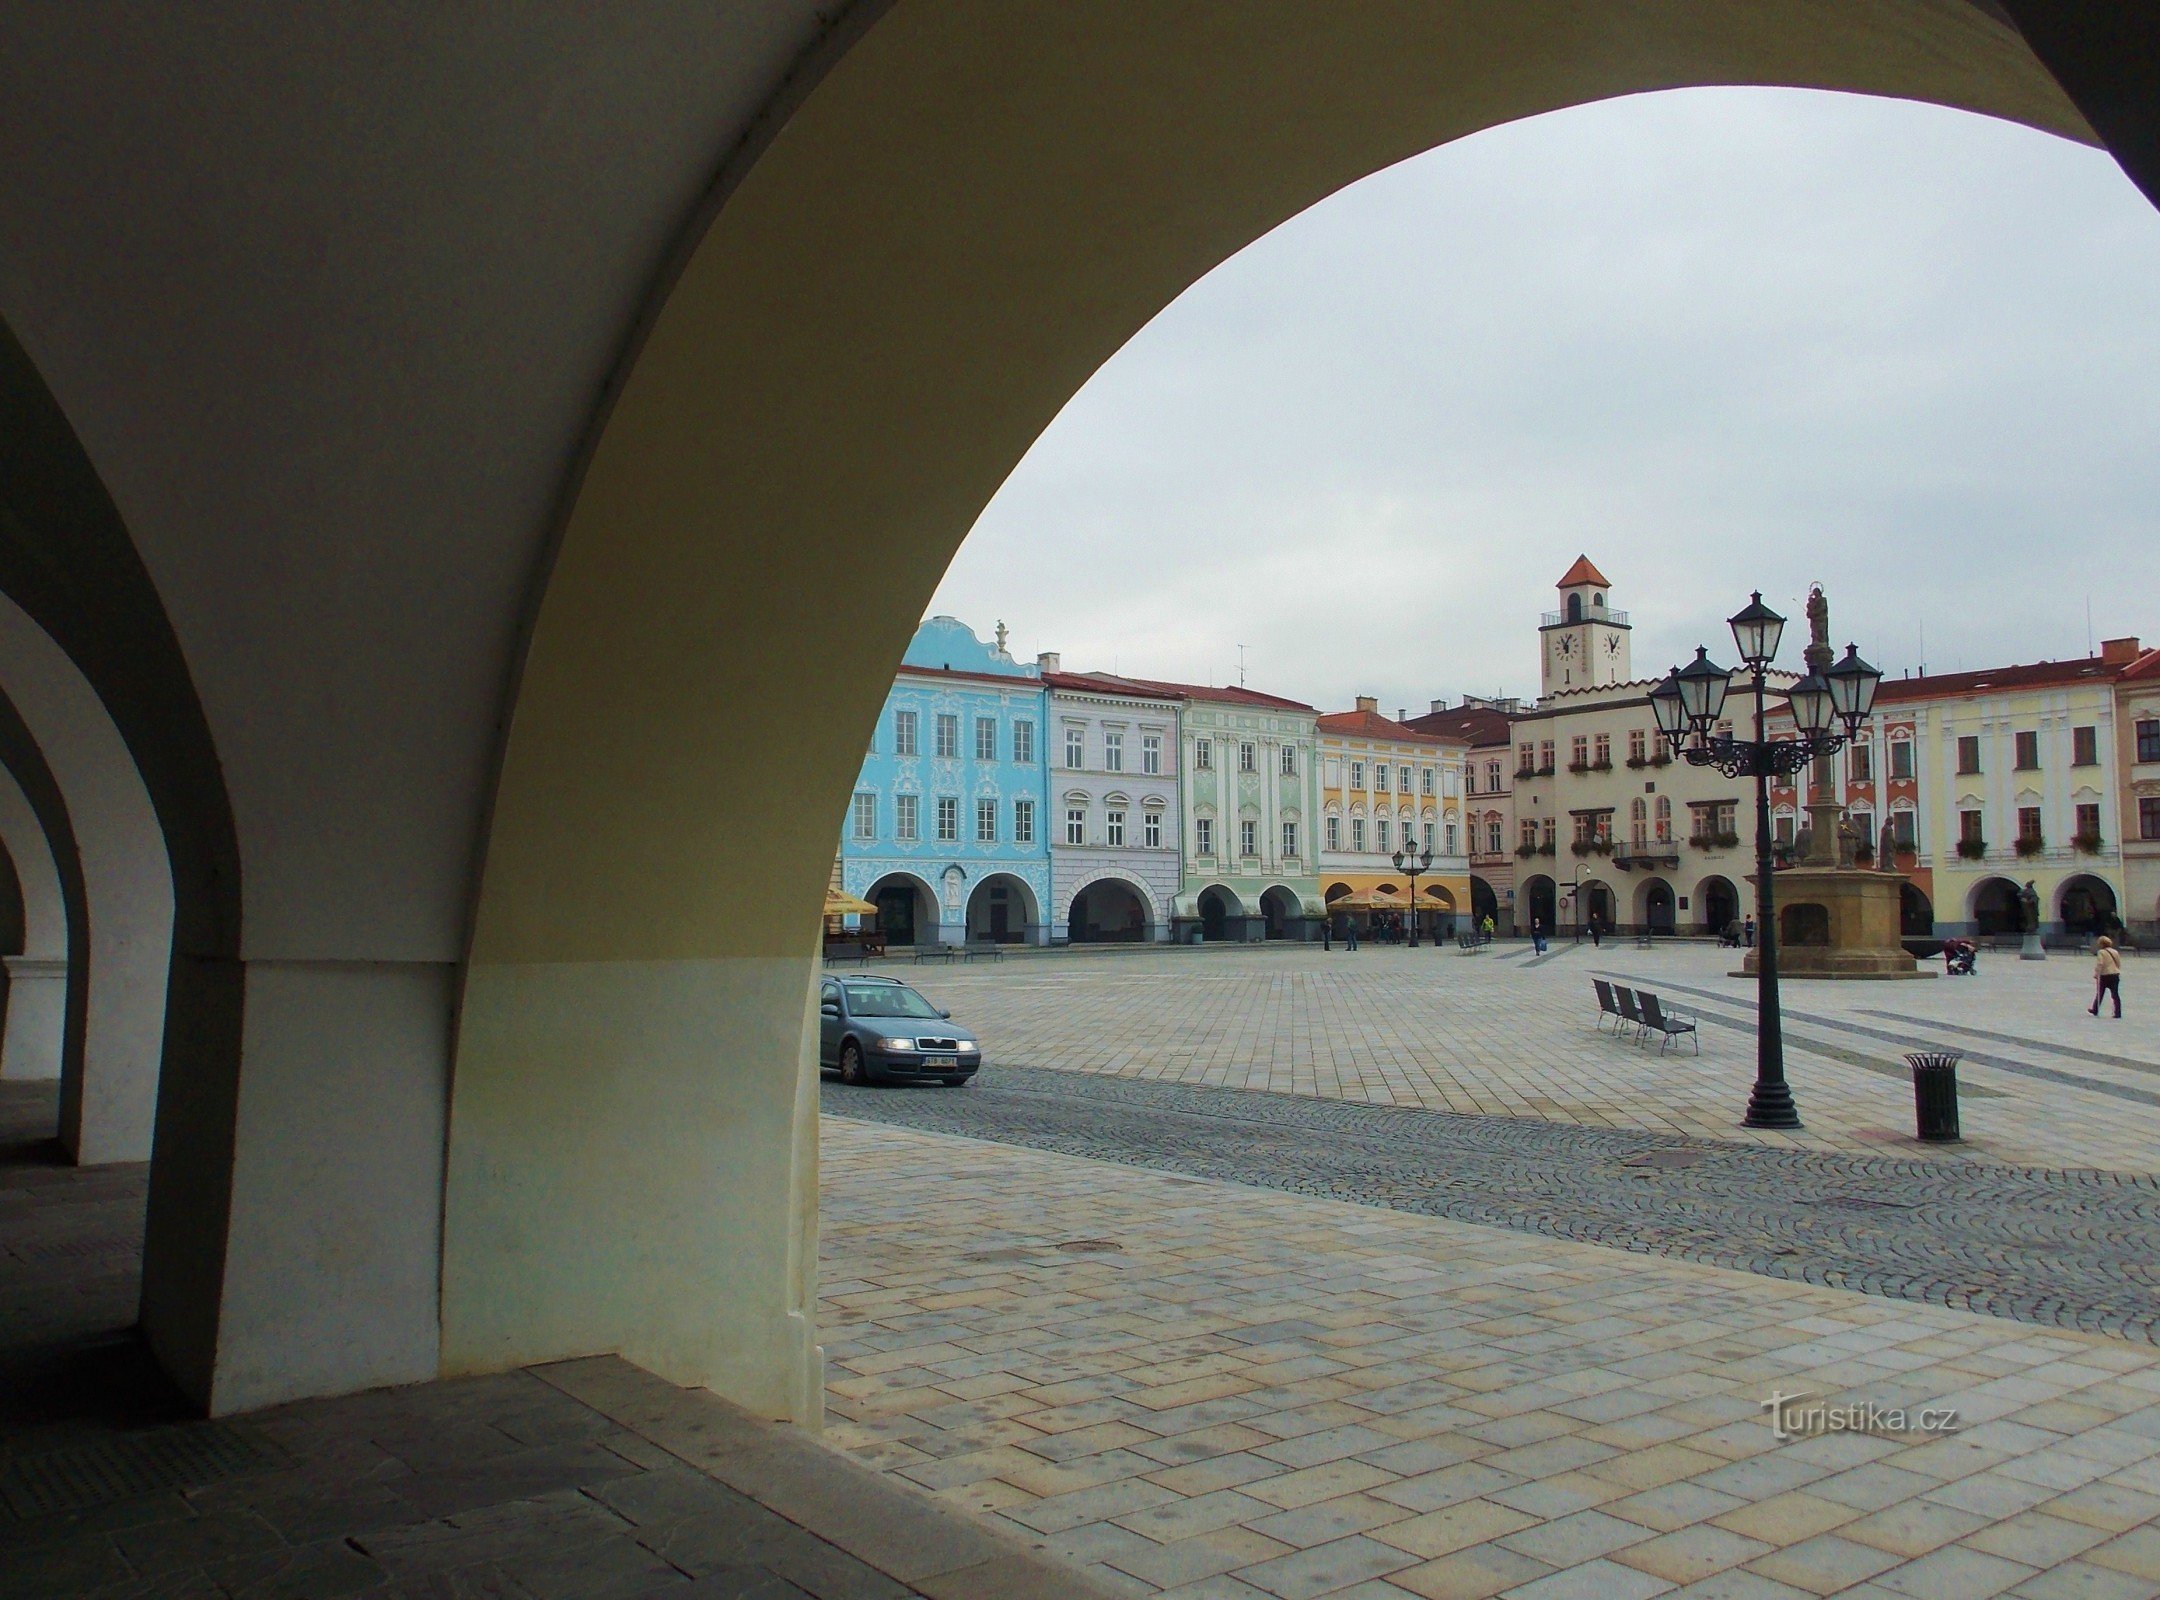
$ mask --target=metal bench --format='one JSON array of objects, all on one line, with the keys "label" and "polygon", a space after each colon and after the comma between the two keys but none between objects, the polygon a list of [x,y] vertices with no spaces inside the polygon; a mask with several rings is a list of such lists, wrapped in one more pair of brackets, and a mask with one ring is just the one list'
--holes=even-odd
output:
[{"label": "metal bench", "polygon": [[1621,1024],[1625,1021],[1614,994],[1612,985],[1601,979],[1592,979],[1593,986],[1597,996],[1599,1011],[1596,1026],[1600,1031],[1604,1022],[1609,1016],[1615,1023],[1617,1033]]},{"label": "metal bench", "polygon": [[1683,1014],[1667,1014],[1656,994],[1641,990],[1637,995],[1641,1011],[1645,1039],[1654,1030],[1660,1037],[1660,1054],[1664,1052],[1677,1037],[1689,1037],[1698,1056],[1700,1052],[1699,1035],[1696,1018]]},{"label": "metal bench", "polygon": [[1634,991],[1625,986],[1613,984],[1612,991],[1622,1021],[1631,1026],[1639,1033],[1644,1024],[1644,1018]]},{"label": "metal bench", "polygon": [[937,943],[915,947],[914,960],[916,964],[938,961],[949,963],[953,960],[957,952],[955,947],[947,944]]},{"label": "metal bench", "polygon": [[1002,961],[1002,946],[994,942],[984,941],[970,944],[965,948],[963,959],[967,962],[973,962],[979,959],[987,959],[997,963]]}]

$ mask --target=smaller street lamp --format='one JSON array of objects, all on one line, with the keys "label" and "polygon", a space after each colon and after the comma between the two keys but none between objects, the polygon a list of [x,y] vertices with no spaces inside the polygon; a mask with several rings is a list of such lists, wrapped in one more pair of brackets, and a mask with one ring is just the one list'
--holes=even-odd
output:
[{"label": "smaller street lamp", "polygon": [[1413,949],[1417,947],[1419,903],[1417,899],[1417,880],[1420,874],[1429,871],[1434,854],[1428,845],[1421,849],[1413,842],[1393,853],[1392,860],[1397,871],[1406,874],[1409,880],[1411,909],[1408,945]]}]

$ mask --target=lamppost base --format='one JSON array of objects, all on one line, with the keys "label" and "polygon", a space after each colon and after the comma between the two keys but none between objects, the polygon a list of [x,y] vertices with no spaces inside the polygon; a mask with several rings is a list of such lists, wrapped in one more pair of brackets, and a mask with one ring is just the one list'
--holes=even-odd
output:
[{"label": "lamppost base", "polygon": [[1803,1126],[1789,1088],[1784,1082],[1766,1084],[1759,1081],[1752,1091],[1742,1127],[1765,1129],[1799,1129]]}]

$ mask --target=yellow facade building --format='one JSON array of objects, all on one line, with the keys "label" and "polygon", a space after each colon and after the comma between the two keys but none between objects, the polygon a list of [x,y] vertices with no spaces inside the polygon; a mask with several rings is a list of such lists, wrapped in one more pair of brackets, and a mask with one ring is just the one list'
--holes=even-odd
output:
[{"label": "yellow facade building", "polygon": [[1323,898],[1332,903],[1357,895],[1377,894],[1408,899],[1411,880],[1394,866],[1394,853],[1409,848],[1432,853],[1431,868],[1416,881],[1422,928],[1431,933],[1468,920],[1471,902],[1463,796],[1466,741],[1420,732],[1380,714],[1374,697],[1359,697],[1353,711],[1320,716],[1317,726],[1322,808],[1318,863]]}]

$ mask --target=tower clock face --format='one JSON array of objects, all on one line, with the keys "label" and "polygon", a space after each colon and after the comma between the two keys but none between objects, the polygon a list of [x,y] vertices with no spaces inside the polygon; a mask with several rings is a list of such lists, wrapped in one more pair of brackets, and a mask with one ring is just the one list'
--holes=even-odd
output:
[{"label": "tower clock face", "polygon": [[1575,639],[1570,635],[1562,635],[1557,642],[1557,652],[1563,658],[1570,657],[1573,653]]},{"label": "tower clock face", "polygon": [[1610,636],[1606,641],[1606,649],[1609,657],[1617,657],[1620,647],[1620,639],[1616,636]]}]

